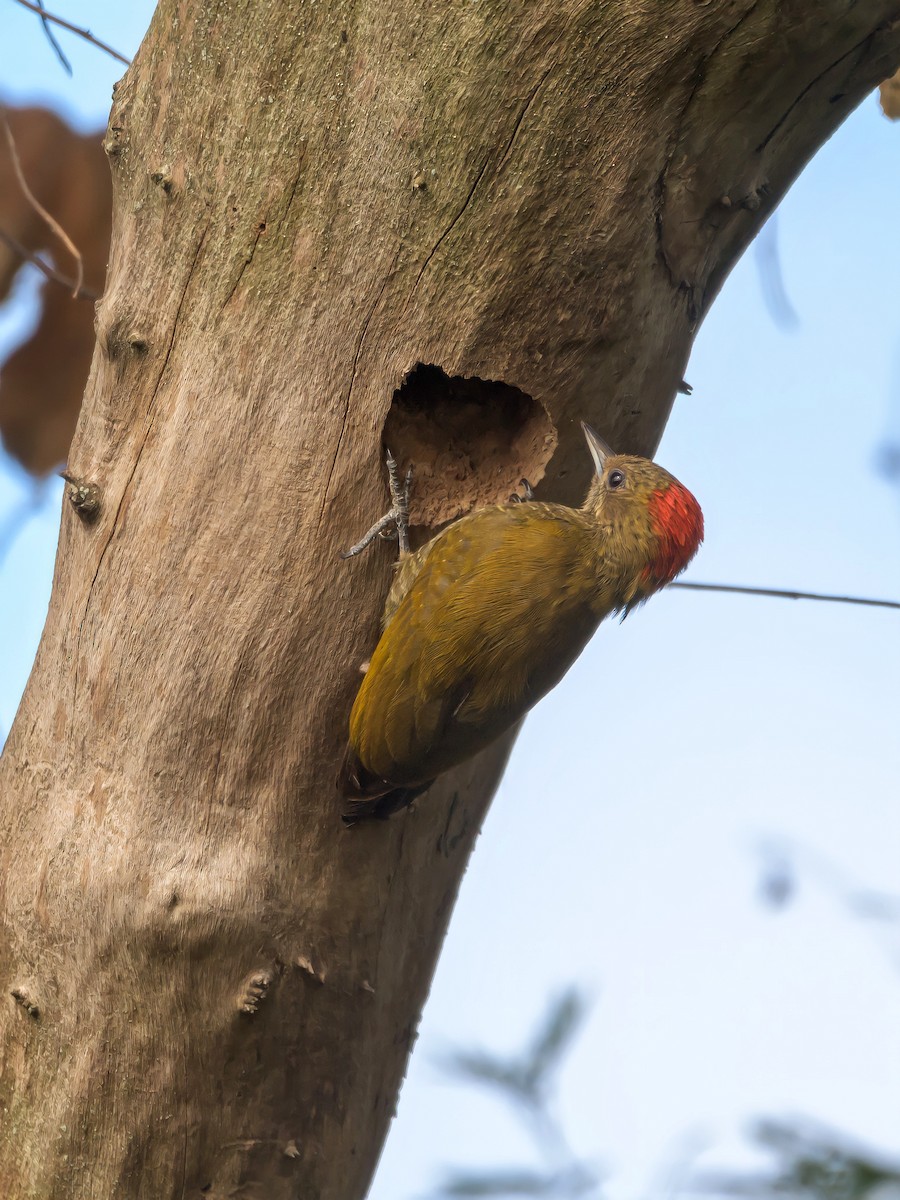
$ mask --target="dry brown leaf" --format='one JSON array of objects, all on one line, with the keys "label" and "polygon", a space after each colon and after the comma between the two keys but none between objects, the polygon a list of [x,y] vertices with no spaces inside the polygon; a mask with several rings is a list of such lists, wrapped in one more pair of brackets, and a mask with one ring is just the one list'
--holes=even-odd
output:
[{"label": "dry brown leaf", "polygon": [[[79,411],[94,344],[94,304],[88,299],[73,299],[70,289],[47,279],[40,290],[41,314],[36,331],[0,366],[0,431],[6,449],[34,474],[46,474],[65,461]],[[24,176],[37,200],[53,215],[80,251],[83,259],[85,288],[98,295],[103,291],[111,226],[111,185],[100,133],[84,136],[75,132],[54,113],[40,108],[5,109]],[[18,186],[11,156],[3,138],[0,142],[0,230],[32,253],[42,252],[62,276],[74,277],[75,263]],[[12,248],[0,240],[0,302],[7,297],[18,270],[32,270]]]}]

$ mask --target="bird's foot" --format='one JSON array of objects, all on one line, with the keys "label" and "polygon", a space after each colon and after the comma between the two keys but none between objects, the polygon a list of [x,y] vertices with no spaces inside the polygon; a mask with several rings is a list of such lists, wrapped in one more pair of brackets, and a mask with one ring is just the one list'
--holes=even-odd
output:
[{"label": "bird's foot", "polygon": [[401,557],[409,553],[409,495],[413,472],[412,465],[407,471],[405,477],[401,478],[397,462],[388,449],[386,457],[391,503],[391,509],[370,528],[361,540],[340,556],[345,559],[358,555],[370,545],[376,537],[388,538],[397,537]]},{"label": "bird's foot", "polygon": [[532,487],[526,478],[520,479],[520,486],[523,490],[521,495],[517,492],[512,494],[510,497],[510,503],[522,503],[534,500],[534,493]]}]

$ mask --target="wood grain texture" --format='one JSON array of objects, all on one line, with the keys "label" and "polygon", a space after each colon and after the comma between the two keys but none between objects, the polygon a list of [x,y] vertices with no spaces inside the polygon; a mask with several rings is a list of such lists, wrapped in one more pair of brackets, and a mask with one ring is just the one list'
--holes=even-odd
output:
[{"label": "wood grain texture", "polygon": [[384,507],[381,435],[393,392],[416,362],[517,387],[543,405],[559,437],[538,495],[579,500],[589,473],[577,421],[588,418],[619,451],[653,452],[699,322],[726,273],[807,158],[861,98],[900,63],[900,5],[882,0],[647,0],[421,4],[421,0],[163,0],[136,61],[117,90],[106,143],[114,179],[114,231],[107,290],[97,312],[98,343],[69,471],[99,486],[103,508],[90,525],[66,505],[48,626],[0,768],[0,1192],[10,1200],[217,1197],[361,1200],[378,1158],[458,885],[508,747],[497,746],[437,786],[407,819],[344,831],[334,782],[360,662],[371,652],[390,573],[387,547],[347,564],[338,556]]}]

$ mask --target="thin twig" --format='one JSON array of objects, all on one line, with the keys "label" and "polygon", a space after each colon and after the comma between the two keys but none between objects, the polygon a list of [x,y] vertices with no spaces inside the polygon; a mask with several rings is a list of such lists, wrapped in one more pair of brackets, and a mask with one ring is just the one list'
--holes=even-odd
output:
[{"label": "thin twig", "polygon": [[695,582],[676,582],[670,586],[691,590],[762,596],[796,600],[808,600],[894,609],[900,609],[900,601],[878,599],[840,595],[755,587]]},{"label": "thin twig", "polygon": [[99,300],[99,293],[83,286],[75,291],[75,282],[55,269],[37,254],[29,250],[10,234],[0,228],[0,239],[20,258],[34,266],[44,274],[47,279],[59,284],[72,292],[75,298],[94,301]]},{"label": "thin twig", "polygon": [[46,37],[55,53],[63,68],[70,77],[73,73],[71,64],[62,49],[54,34],[44,6],[43,0],[36,0],[37,5],[41,12],[41,21]]},{"label": "thin twig", "polygon": [[52,22],[82,38],[126,65],[130,65],[130,60],[108,45],[97,38],[88,30],[77,26],[45,10],[41,4],[31,2],[31,0],[16,0],[20,5],[41,16],[44,22]]},{"label": "thin twig", "polygon": [[33,208],[62,242],[76,262],[76,276],[72,298],[76,298],[82,287],[84,278],[82,257],[77,248],[63,228],[43,206],[32,193],[24,176],[15,141],[9,123],[5,106],[0,106],[0,110],[9,151],[17,179],[23,194]]}]

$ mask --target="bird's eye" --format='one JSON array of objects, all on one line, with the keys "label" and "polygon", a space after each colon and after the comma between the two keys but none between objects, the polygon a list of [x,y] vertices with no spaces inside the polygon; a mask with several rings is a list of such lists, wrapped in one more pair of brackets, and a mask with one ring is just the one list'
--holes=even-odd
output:
[{"label": "bird's eye", "polygon": [[615,469],[608,475],[608,486],[612,489],[619,489],[624,485],[626,476],[622,470]]}]

